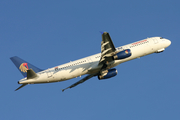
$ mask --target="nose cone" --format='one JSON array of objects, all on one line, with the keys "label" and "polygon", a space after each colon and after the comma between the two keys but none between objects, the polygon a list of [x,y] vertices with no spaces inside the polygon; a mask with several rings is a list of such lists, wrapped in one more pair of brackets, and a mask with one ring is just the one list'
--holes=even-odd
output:
[{"label": "nose cone", "polygon": [[167,47],[171,45],[171,41],[170,40],[166,40]]},{"label": "nose cone", "polygon": [[166,48],[171,45],[171,41],[167,39],[163,39],[162,42],[163,40],[164,46]]}]

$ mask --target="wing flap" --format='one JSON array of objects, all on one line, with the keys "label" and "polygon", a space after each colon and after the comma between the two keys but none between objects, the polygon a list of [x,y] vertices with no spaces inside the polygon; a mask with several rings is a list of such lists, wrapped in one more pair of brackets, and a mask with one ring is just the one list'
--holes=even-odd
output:
[{"label": "wing flap", "polygon": [[113,57],[114,53],[116,50],[114,45],[109,34],[110,33],[104,32],[102,35],[101,50],[101,58],[99,62],[99,64],[106,64],[108,62],[112,62],[113,60],[112,55]]},{"label": "wing flap", "polygon": [[[109,34],[110,33],[104,32],[102,35],[101,49],[102,47],[106,50],[110,48],[111,50],[108,52],[114,52],[116,50],[114,45]],[[102,48],[102,50],[103,50],[103,49]],[[102,51],[101,50],[101,52],[102,52]]]}]

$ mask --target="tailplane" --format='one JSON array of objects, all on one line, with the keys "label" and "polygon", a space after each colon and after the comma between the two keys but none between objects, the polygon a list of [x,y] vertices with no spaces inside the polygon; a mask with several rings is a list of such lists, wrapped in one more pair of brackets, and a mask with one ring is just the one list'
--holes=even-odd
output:
[{"label": "tailplane", "polygon": [[16,91],[27,85],[28,84],[23,84],[14,91]]},{"label": "tailplane", "polygon": [[[38,76],[32,69],[28,69],[30,70],[27,70],[27,79],[32,79],[38,77]],[[27,85],[28,84],[23,84],[14,91],[16,91]],[[18,81],[18,83],[19,83],[19,82]]]},{"label": "tailplane", "polygon": [[31,69],[36,73],[42,71],[42,69],[40,69],[29,63],[16,56],[10,58],[15,65],[25,78],[26,76],[27,78],[27,70]]}]

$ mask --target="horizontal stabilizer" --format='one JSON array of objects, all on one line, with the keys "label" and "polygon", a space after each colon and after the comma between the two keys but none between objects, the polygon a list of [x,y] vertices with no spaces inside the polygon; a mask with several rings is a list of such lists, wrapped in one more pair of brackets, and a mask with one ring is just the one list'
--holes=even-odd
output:
[{"label": "horizontal stabilizer", "polygon": [[18,88],[14,91],[16,91],[27,85],[28,84],[24,84],[22,85]]},{"label": "horizontal stabilizer", "polygon": [[28,69],[30,70],[27,70],[27,79],[32,79],[37,77],[37,75],[32,69]]}]

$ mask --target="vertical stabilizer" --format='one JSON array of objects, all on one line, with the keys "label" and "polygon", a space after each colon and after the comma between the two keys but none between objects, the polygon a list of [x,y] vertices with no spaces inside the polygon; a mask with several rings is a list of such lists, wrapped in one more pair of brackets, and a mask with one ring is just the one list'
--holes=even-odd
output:
[{"label": "vertical stabilizer", "polygon": [[25,78],[26,76],[27,78],[27,70],[31,69],[36,73],[42,71],[42,69],[40,69],[29,63],[16,56],[10,58],[15,65]]}]

